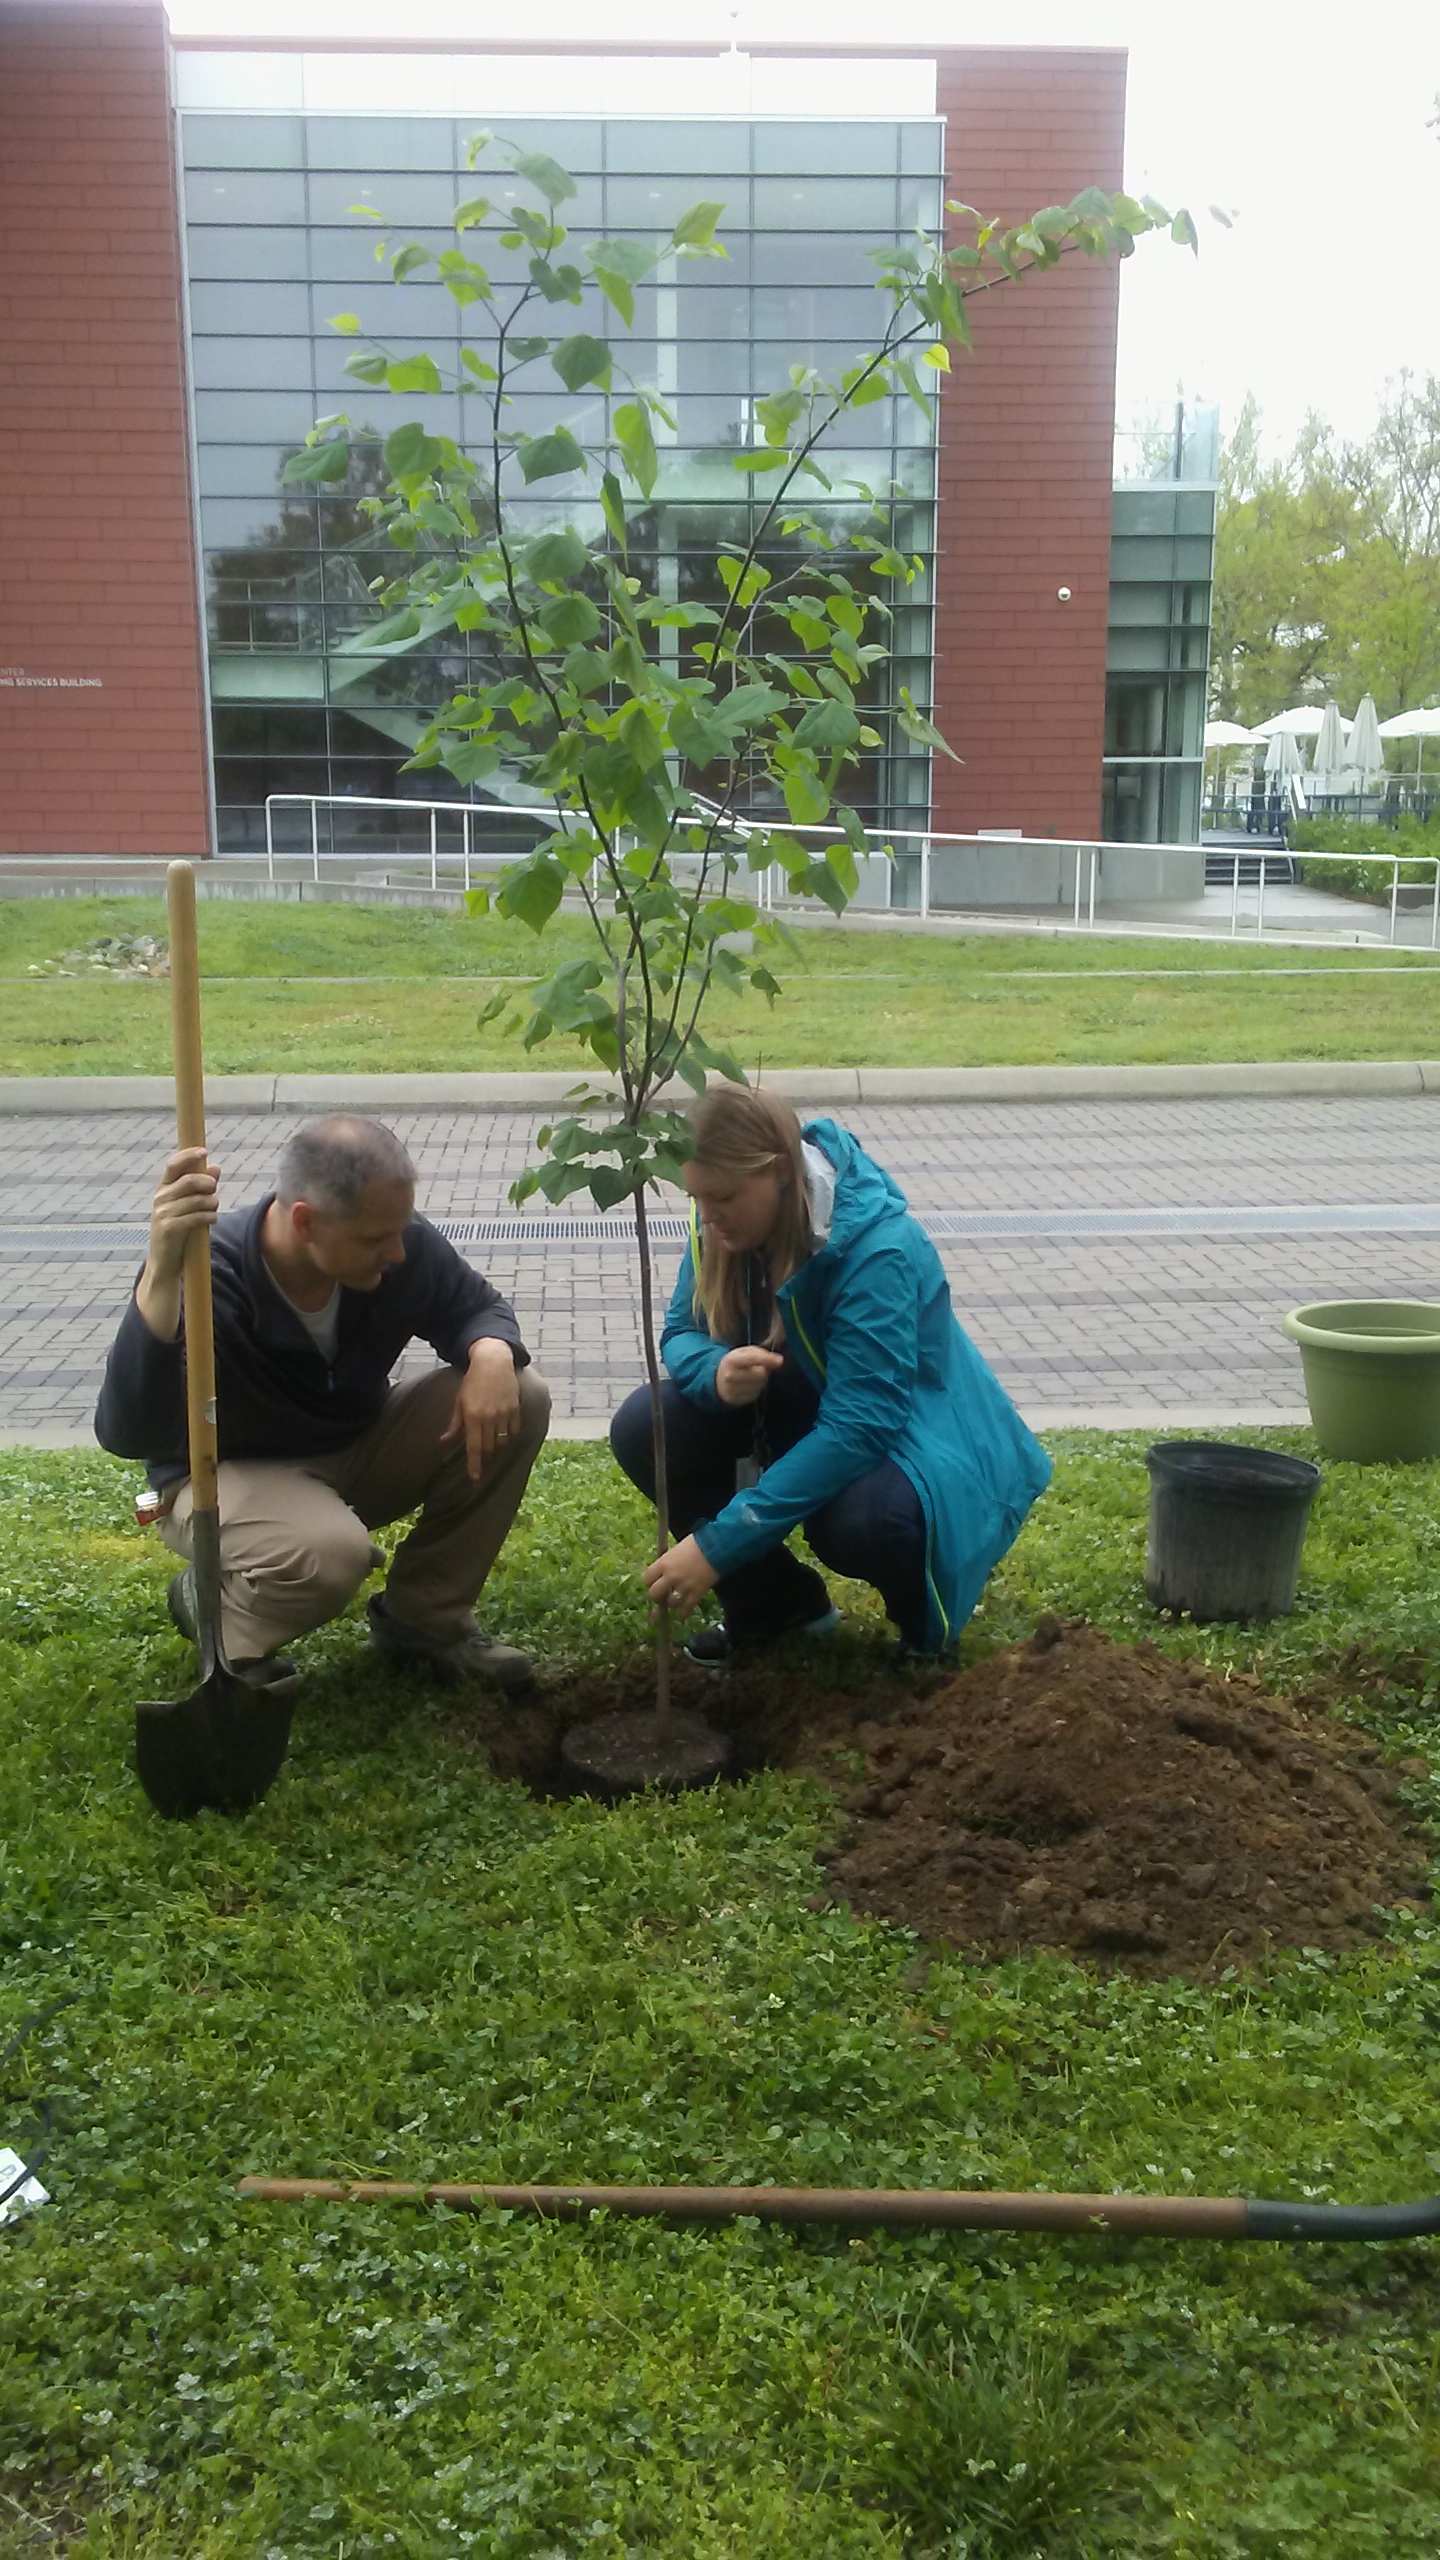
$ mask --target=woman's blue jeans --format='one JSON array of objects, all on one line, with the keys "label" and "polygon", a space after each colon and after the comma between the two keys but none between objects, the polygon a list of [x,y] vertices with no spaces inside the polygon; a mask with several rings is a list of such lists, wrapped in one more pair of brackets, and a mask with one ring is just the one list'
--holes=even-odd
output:
[{"label": "woman's blue jeans", "polygon": [[[926,1524],[919,1495],[899,1466],[887,1459],[866,1471],[802,1522],[811,1549],[826,1568],[876,1587],[904,1645],[925,1651],[928,1613],[925,1574]],[[665,1380],[662,1390],[671,1529],[681,1539],[701,1520],[713,1519],[734,1496],[736,1463],[751,1456],[756,1442],[757,1408],[701,1405]],[[762,1643],[823,1614],[831,1606],[823,1578],[782,1543],[717,1584],[727,1629],[737,1646]],[[789,1357],[766,1385],[763,1424],[769,1457],[779,1457],[815,1426],[819,1396]],[[653,1502],[655,1490],[649,1389],[640,1388],[627,1398],[610,1423],[611,1449],[626,1476]]]}]

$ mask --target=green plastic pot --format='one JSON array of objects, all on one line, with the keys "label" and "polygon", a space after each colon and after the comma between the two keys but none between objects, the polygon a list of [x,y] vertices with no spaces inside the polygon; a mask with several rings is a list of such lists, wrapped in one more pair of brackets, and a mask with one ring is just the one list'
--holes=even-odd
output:
[{"label": "green plastic pot", "polygon": [[1391,1300],[1320,1303],[1292,1310],[1284,1319],[1284,1332],[1300,1347],[1308,1405],[1318,1438],[1329,1455],[1361,1462],[1411,1462],[1440,1456],[1440,1304]]}]

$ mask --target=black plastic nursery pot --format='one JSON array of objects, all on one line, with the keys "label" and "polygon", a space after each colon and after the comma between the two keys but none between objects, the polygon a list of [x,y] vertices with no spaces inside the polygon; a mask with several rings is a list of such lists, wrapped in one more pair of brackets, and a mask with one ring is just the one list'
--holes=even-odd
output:
[{"label": "black plastic nursery pot", "polygon": [[1269,1450],[1211,1441],[1158,1442],[1145,1453],[1151,1488],[1145,1583],[1147,1597],[1155,1607],[1200,1621],[1266,1619],[1287,1614],[1294,1607],[1306,1527],[1322,1471],[1310,1462]]}]

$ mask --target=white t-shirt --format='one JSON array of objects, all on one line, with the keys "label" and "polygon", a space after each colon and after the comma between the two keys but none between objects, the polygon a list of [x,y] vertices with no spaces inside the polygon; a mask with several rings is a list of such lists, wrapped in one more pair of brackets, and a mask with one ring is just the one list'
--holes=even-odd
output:
[{"label": "white t-shirt", "polygon": [[314,1311],[308,1311],[297,1306],[283,1289],[268,1262],[264,1262],[266,1273],[278,1296],[307,1331],[328,1367],[333,1366],[337,1348],[340,1289],[337,1283],[323,1307]]}]

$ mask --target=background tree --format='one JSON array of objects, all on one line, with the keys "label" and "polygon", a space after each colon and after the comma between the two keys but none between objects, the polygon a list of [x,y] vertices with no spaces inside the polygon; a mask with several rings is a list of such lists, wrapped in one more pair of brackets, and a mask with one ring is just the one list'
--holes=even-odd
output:
[{"label": "background tree", "polygon": [[[483,634],[492,666],[437,710],[411,765],[446,767],[459,783],[518,781],[555,812],[535,848],[503,873],[495,904],[541,933],[567,896],[590,918],[592,947],[532,986],[512,1017],[528,1051],[559,1031],[580,1038],[607,1080],[579,1088],[511,1195],[559,1201],[584,1188],[602,1209],[629,1200],[636,1224],[644,1349],[654,1418],[659,1548],[668,1544],[668,1511],[646,1189],[681,1177],[689,1130],[668,1089],[742,1071],[704,1032],[710,989],[749,983],[773,999],[787,931],[747,893],[753,875],[779,867],[791,891],[843,912],[870,844],[853,799],[861,756],[881,745],[863,702],[872,670],[887,657],[888,589],[912,583],[921,563],[895,539],[903,491],[848,487],[849,507],[821,523],[813,502],[836,488],[817,455],[845,419],[890,396],[913,401],[933,425],[935,386],[970,337],[966,301],[1077,256],[1126,256],[1149,230],[1196,245],[1189,214],[1091,189],[1006,231],[969,206],[950,206],[963,237],[947,249],[925,233],[874,251],[884,323],[875,345],[831,378],[802,363],[755,408],[754,439],[731,463],[749,500],[737,536],[716,551],[714,603],[683,597],[656,557],[652,505],[662,469],[655,435],[676,423],[659,391],[632,376],[612,341],[634,325],[637,287],[688,259],[721,257],[718,203],[694,205],[664,239],[571,243],[559,210],[577,190],[555,161],[478,136],[468,164],[494,153],[525,190],[506,205],[498,249],[521,273],[504,295],[471,251],[492,207],[481,195],[455,209],[453,248],[380,244],[396,281],[429,267],[480,326],[461,348],[455,387],[484,390],[490,423],[481,451],[408,422],[384,440],[385,492],[358,502],[405,562],[377,596],[377,621],[351,643],[369,655],[426,650],[443,633]],[[515,402],[540,377],[603,400],[599,437],[588,447],[565,422],[528,432]],[[367,346],[347,361],[358,381],[404,396],[447,388],[435,358]],[[285,473],[291,485],[347,483],[358,430],[335,416],[321,421]],[[599,511],[526,532],[513,499],[558,482],[595,488]],[[902,689],[895,714],[907,738],[949,753],[924,710]],[[661,1730],[669,1717],[668,1623],[661,1611],[659,1700]],[[556,327],[567,308],[590,325]]]},{"label": "background tree", "polygon": [[1287,458],[1267,461],[1262,452],[1258,406],[1248,398],[1222,454],[1216,553],[1212,694],[1214,713],[1251,725],[1296,702],[1337,697],[1348,711],[1366,691],[1373,693],[1382,718],[1440,696],[1440,378],[1403,375],[1390,387],[1371,436],[1355,444],[1339,444],[1324,421],[1311,415]]}]

